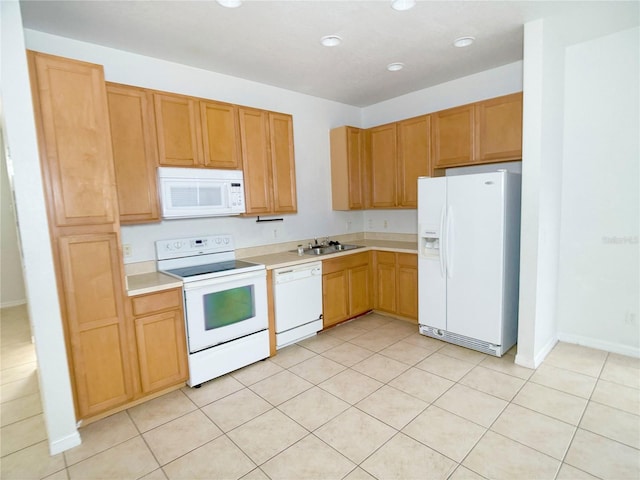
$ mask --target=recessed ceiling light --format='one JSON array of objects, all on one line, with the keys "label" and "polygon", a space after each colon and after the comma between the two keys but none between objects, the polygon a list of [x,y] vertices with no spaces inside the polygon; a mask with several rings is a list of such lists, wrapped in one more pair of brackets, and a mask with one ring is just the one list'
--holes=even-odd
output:
[{"label": "recessed ceiling light", "polygon": [[224,7],[229,8],[236,8],[240,6],[241,6],[242,2],[241,0],[216,0],[218,4]]},{"label": "recessed ceiling light", "polygon": [[408,10],[414,7],[416,3],[416,0],[392,0],[391,3],[391,7],[396,10],[399,11],[403,11]]},{"label": "recessed ceiling light", "polygon": [[387,70],[393,72],[401,70],[404,68],[405,64],[400,62],[397,62],[387,65]]},{"label": "recessed ceiling light", "polygon": [[342,38],[340,36],[336,35],[328,35],[321,38],[320,42],[323,46],[330,47],[338,46],[342,42]]},{"label": "recessed ceiling light", "polygon": [[471,36],[465,36],[456,39],[453,44],[455,47],[459,47],[460,48],[469,46],[474,43],[475,39],[475,37]]}]

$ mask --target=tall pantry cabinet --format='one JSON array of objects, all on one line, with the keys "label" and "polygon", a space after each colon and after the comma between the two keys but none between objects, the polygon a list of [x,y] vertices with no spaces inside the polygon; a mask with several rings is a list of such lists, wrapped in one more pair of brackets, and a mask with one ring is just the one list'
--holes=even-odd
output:
[{"label": "tall pantry cabinet", "polygon": [[134,394],[131,359],[123,293],[124,273],[120,250],[120,226],[104,76],[101,66],[28,51],[35,114],[53,254],[62,316],[64,324],[67,352],[78,418],[87,418],[130,401]]}]

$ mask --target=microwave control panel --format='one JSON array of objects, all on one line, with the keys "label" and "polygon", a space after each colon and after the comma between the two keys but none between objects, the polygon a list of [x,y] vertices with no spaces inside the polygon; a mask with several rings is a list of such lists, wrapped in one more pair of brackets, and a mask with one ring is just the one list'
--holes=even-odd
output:
[{"label": "microwave control panel", "polygon": [[230,187],[231,195],[231,207],[242,207],[244,204],[244,200],[243,191],[241,183],[236,182],[232,182]]}]

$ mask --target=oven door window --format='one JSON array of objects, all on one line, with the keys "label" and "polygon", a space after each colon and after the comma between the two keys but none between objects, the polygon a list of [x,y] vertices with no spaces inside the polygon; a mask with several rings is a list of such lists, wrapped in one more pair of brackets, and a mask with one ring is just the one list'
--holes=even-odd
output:
[{"label": "oven door window", "polygon": [[204,326],[207,331],[231,325],[255,317],[255,304],[254,285],[246,285],[238,287],[216,292],[203,295]]}]

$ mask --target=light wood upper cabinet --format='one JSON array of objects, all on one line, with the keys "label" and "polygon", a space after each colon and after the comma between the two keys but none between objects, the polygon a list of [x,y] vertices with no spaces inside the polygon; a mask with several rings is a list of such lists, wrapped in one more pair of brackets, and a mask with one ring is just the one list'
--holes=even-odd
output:
[{"label": "light wood upper cabinet", "polygon": [[332,187],[333,210],[349,210],[367,208],[417,208],[417,177],[429,175],[431,143],[430,134],[431,123],[429,114],[414,118],[365,130],[361,130],[353,127],[339,127],[331,131]]},{"label": "light wood upper cabinet", "polygon": [[428,176],[430,172],[431,142],[430,134],[431,126],[431,116],[426,115],[406,120],[397,123],[398,143],[398,207],[417,208],[417,178],[421,176]]},{"label": "light wood upper cabinet", "polygon": [[358,128],[347,126],[331,129],[330,135],[331,153],[331,172],[332,204],[333,210],[356,210],[365,208],[365,186],[366,182],[365,171],[364,131]]},{"label": "light wood upper cabinet", "polygon": [[51,220],[58,226],[111,224],[117,221],[117,205],[105,87],[102,66],[74,61],[54,56],[31,52],[29,58],[32,75],[33,96],[39,128],[41,156],[50,206]]},{"label": "light wood upper cabinet", "polygon": [[271,171],[273,197],[273,213],[295,213],[297,209],[297,199],[295,169],[295,160],[293,138],[293,123],[291,115],[269,112],[268,114],[270,141]]},{"label": "light wood upper cabinet", "polygon": [[165,166],[219,168],[224,169],[240,169],[239,132],[237,107],[234,105],[181,95],[161,92],[154,92],[159,164]]},{"label": "light wood upper cabinet", "polygon": [[369,156],[370,178],[371,207],[376,208],[392,208],[397,206],[397,165],[396,124],[393,123],[369,129]]},{"label": "light wood upper cabinet", "polygon": [[157,161],[157,153],[152,94],[142,89],[128,86],[107,83],[107,93],[111,133],[120,218],[122,224],[134,223],[155,222],[160,221],[156,173]]},{"label": "light wood upper cabinet", "polygon": [[475,160],[481,162],[485,162],[521,159],[522,155],[522,92],[477,103],[475,107],[475,135],[476,139],[475,148]]},{"label": "light wood upper cabinet", "polygon": [[433,113],[433,134],[434,153],[433,164],[434,168],[441,168],[522,159],[522,93],[516,93],[439,112]]},{"label": "light wood upper cabinet", "polygon": [[202,162],[205,167],[216,168],[241,169],[241,163],[238,118],[237,107],[229,104],[207,101],[199,101],[202,130],[203,154]]},{"label": "light wood upper cabinet", "polygon": [[434,166],[439,168],[469,163],[473,162],[474,156],[474,105],[472,104],[433,113],[433,134]]},{"label": "light wood upper cabinet", "polygon": [[77,413],[79,418],[86,418],[126,403],[133,398],[134,392],[131,374],[131,359],[128,348],[128,335],[123,302],[123,289],[118,241],[118,236],[114,233],[61,236],[58,240],[62,293],[65,302],[66,320],[70,359],[72,365]]},{"label": "light wood upper cabinet", "polygon": [[266,214],[272,212],[271,169],[269,155],[269,143],[267,116],[267,111],[245,108],[240,108],[239,112],[242,160],[245,188],[246,214]]},{"label": "light wood upper cabinet", "polygon": [[198,103],[195,99],[180,95],[154,93],[154,101],[159,158],[159,164],[163,166],[171,166],[194,167],[202,164],[200,121],[198,109]]},{"label": "light wood upper cabinet", "polygon": [[242,164],[244,174],[246,209],[246,215],[261,215],[281,213],[295,213],[297,209],[297,198],[295,176],[295,162],[293,146],[292,116],[255,109],[240,107],[239,112]]},{"label": "light wood upper cabinet", "polygon": [[148,394],[186,381],[188,374],[185,327],[182,303],[182,288],[138,296],[130,298],[131,306],[134,317],[136,348],[138,359],[141,393]]}]

